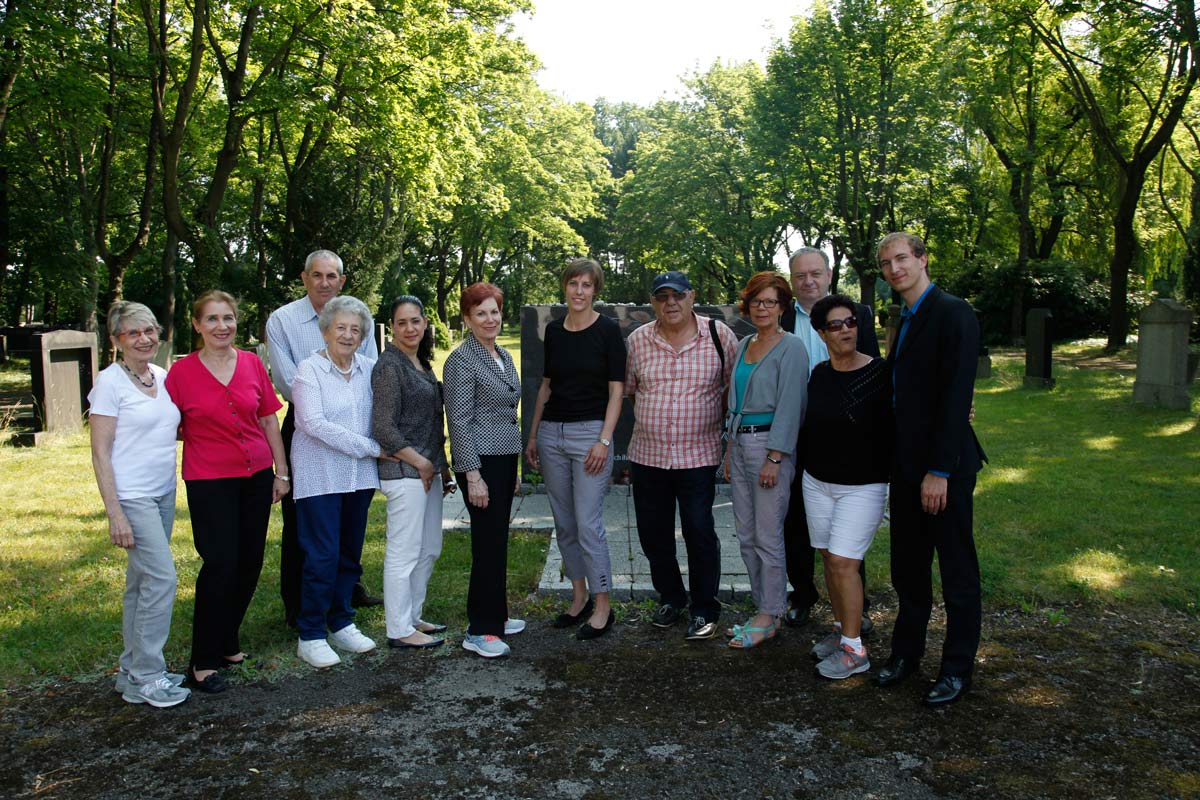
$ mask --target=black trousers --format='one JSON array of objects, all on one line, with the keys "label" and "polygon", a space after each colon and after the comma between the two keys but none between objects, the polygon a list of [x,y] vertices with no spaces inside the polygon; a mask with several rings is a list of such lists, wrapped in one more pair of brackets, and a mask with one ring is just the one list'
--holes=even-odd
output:
[{"label": "black trousers", "polygon": [[[282,527],[280,565],[280,594],[284,608],[286,621],[291,625],[297,619],[301,605],[301,592],[304,554],[299,542],[295,502],[290,491],[281,500]],[[289,475],[295,474],[291,460],[291,450],[295,427],[295,407],[290,402],[281,429],[283,444]]]},{"label": "black trousers", "polygon": [[[506,580],[507,576],[507,550],[511,512],[518,466],[518,454],[481,456],[480,474],[488,489],[489,501],[486,508],[482,509],[466,502],[471,524],[472,563],[467,600],[468,634],[504,636],[504,623],[508,617]],[[460,473],[457,478],[460,485],[467,488],[466,475]]]},{"label": "black trousers", "polygon": [[[796,475],[793,481],[788,509],[784,524],[784,540],[787,578],[793,589],[788,598],[791,606],[797,608],[810,608],[820,600],[813,577],[816,551],[811,546],[802,488],[803,466],[798,464]],[[863,589],[863,608],[864,614],[870,607],[870,601],[866,591],[867,577],[865,559],[860,562],[860,573]]]},{"label": "black trousers", "polygon": [[713,508],[715,496],[715,466],[684,469],[663,469],[631,462],[633,495],[639,540],[650,567],[652,583],[662,602],[682,609],[688,602],[676,553],[675,514],[678,505],[682,533],[688,556],[691,615],[711,622],[720,618],[720,608],[717,596],[721,571],[720,544],[715,531]]},{"label": "black trousers", "polygon": [[196,580],[193,622],[191,666],[196,669],[216,669],[224,663],[224,656],[240,653],[239,629],[256,589],[263,561],[267,528],[272,503],[273,469],[267,468],[244,478],[189,480],[185,482],[195,548],[203,562]]},{"label": "black trousers", "polygon": [[892,639],[892,655],[919,660],[924,654],[928,624],[932,608],[932,560],[937,553],[947,619],[947,628],[941,663],[941,674],[965,677],[971,676],[981,634],[981,597],[979,565],[972,531],[973,497],[976,475],[970,474],[950,477],[947,507],[941,514],[929,515],[921,509],[920,484],[894,477],[891,487],[891,577],[900,603]]}]

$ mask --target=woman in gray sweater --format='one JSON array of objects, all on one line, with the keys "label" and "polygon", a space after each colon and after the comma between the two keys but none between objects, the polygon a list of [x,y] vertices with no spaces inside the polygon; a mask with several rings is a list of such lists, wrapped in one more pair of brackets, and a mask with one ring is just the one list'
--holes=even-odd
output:
[{"label": "woman in gray sweater", "polygon": [[780,314],[793,303],[788,281],[777,272],[760,272],[752,277],[741,294],[741,309],[758,331],[740,343],[734,366],[732,384],[728,389],[727,452],[724,470],[732,485],[735,525],[741,552],[748,571],[756,615],[744,625],[734,625],[729,646],[741,649],[752,648],[775,636],[787,605],[783,529],[795,467],[793,456],[807,401],[808,357],[802,341],[779,326]]},{"label": "woman in gray sweater", "polygon": [[387,500],[387,537],[383,571],[385,618],[389,646],[395,648],[426,648],[440,646],[445,640],[431,635],[444,631],[446,626],[423,621],[422,612],[430,577],[442,546],[442,498],[457,488],[444,455],[443,397],[441,387],[432,369],[433,337],[420,299],[405,295],[393,302],[391,309],[392,341],[387,344],[372,372],[373,406],[372,431],[384,452],[398,456],[399,462],[379,460],[380,487]]}]

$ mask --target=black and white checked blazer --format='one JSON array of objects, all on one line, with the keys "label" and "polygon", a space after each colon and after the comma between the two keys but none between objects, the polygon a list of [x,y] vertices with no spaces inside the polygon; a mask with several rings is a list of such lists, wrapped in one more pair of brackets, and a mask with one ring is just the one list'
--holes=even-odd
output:
[{"label": "black and white checked blazer", "polygon": [[521,394],[521,383],[510,354],[497,343],[496,350],[504,364],[503,372],[486,348],[468,331],[462,344],[449,355],[443,369],[443,382],[453,469],[459,473],[480,468],[480,455],[508,455],[521,453],[522,445],[517,409]]}]

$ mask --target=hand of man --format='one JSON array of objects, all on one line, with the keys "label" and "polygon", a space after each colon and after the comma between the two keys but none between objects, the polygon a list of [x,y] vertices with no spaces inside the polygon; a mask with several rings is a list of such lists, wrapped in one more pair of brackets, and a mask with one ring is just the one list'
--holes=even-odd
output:
[{"label": "hand of man", "polygon": [[938,514],[945,510],[947,503],[947,496],[948,478],[931,473],[927,473],[921,484],[921,499],[923,511],[928,514]]}]

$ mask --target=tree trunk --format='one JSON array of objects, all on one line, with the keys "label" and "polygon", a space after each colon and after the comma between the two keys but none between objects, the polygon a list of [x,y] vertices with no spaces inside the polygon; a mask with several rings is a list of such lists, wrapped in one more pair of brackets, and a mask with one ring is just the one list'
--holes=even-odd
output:
[{"label": "tree trunk", "polygon": [[1110,304],[1109,325],[1106,352],[1113,353],[1125,346],[1129,332],[1128,289],[1129,272],[1136,256],[1137,242],[1134,224],[1136,212],[1145,178],[1145,170],[1137,170],[1130,174],[1126,174],[1120,182],[1125,185],[1118,189],[1120,193],[1113,226],[1114,236],[1114,247],[1109,269],[1110,279]]},{"label": "tree trunk", "polygon": [[176,287],[176,263],[178,252],[179,241],[173,231],[168,228],[161,263],[161,272],[162,294],[159,321],[163,329],[162,340],[166,349],[179,353],[180,347],[174,347],[175,329]]}]

